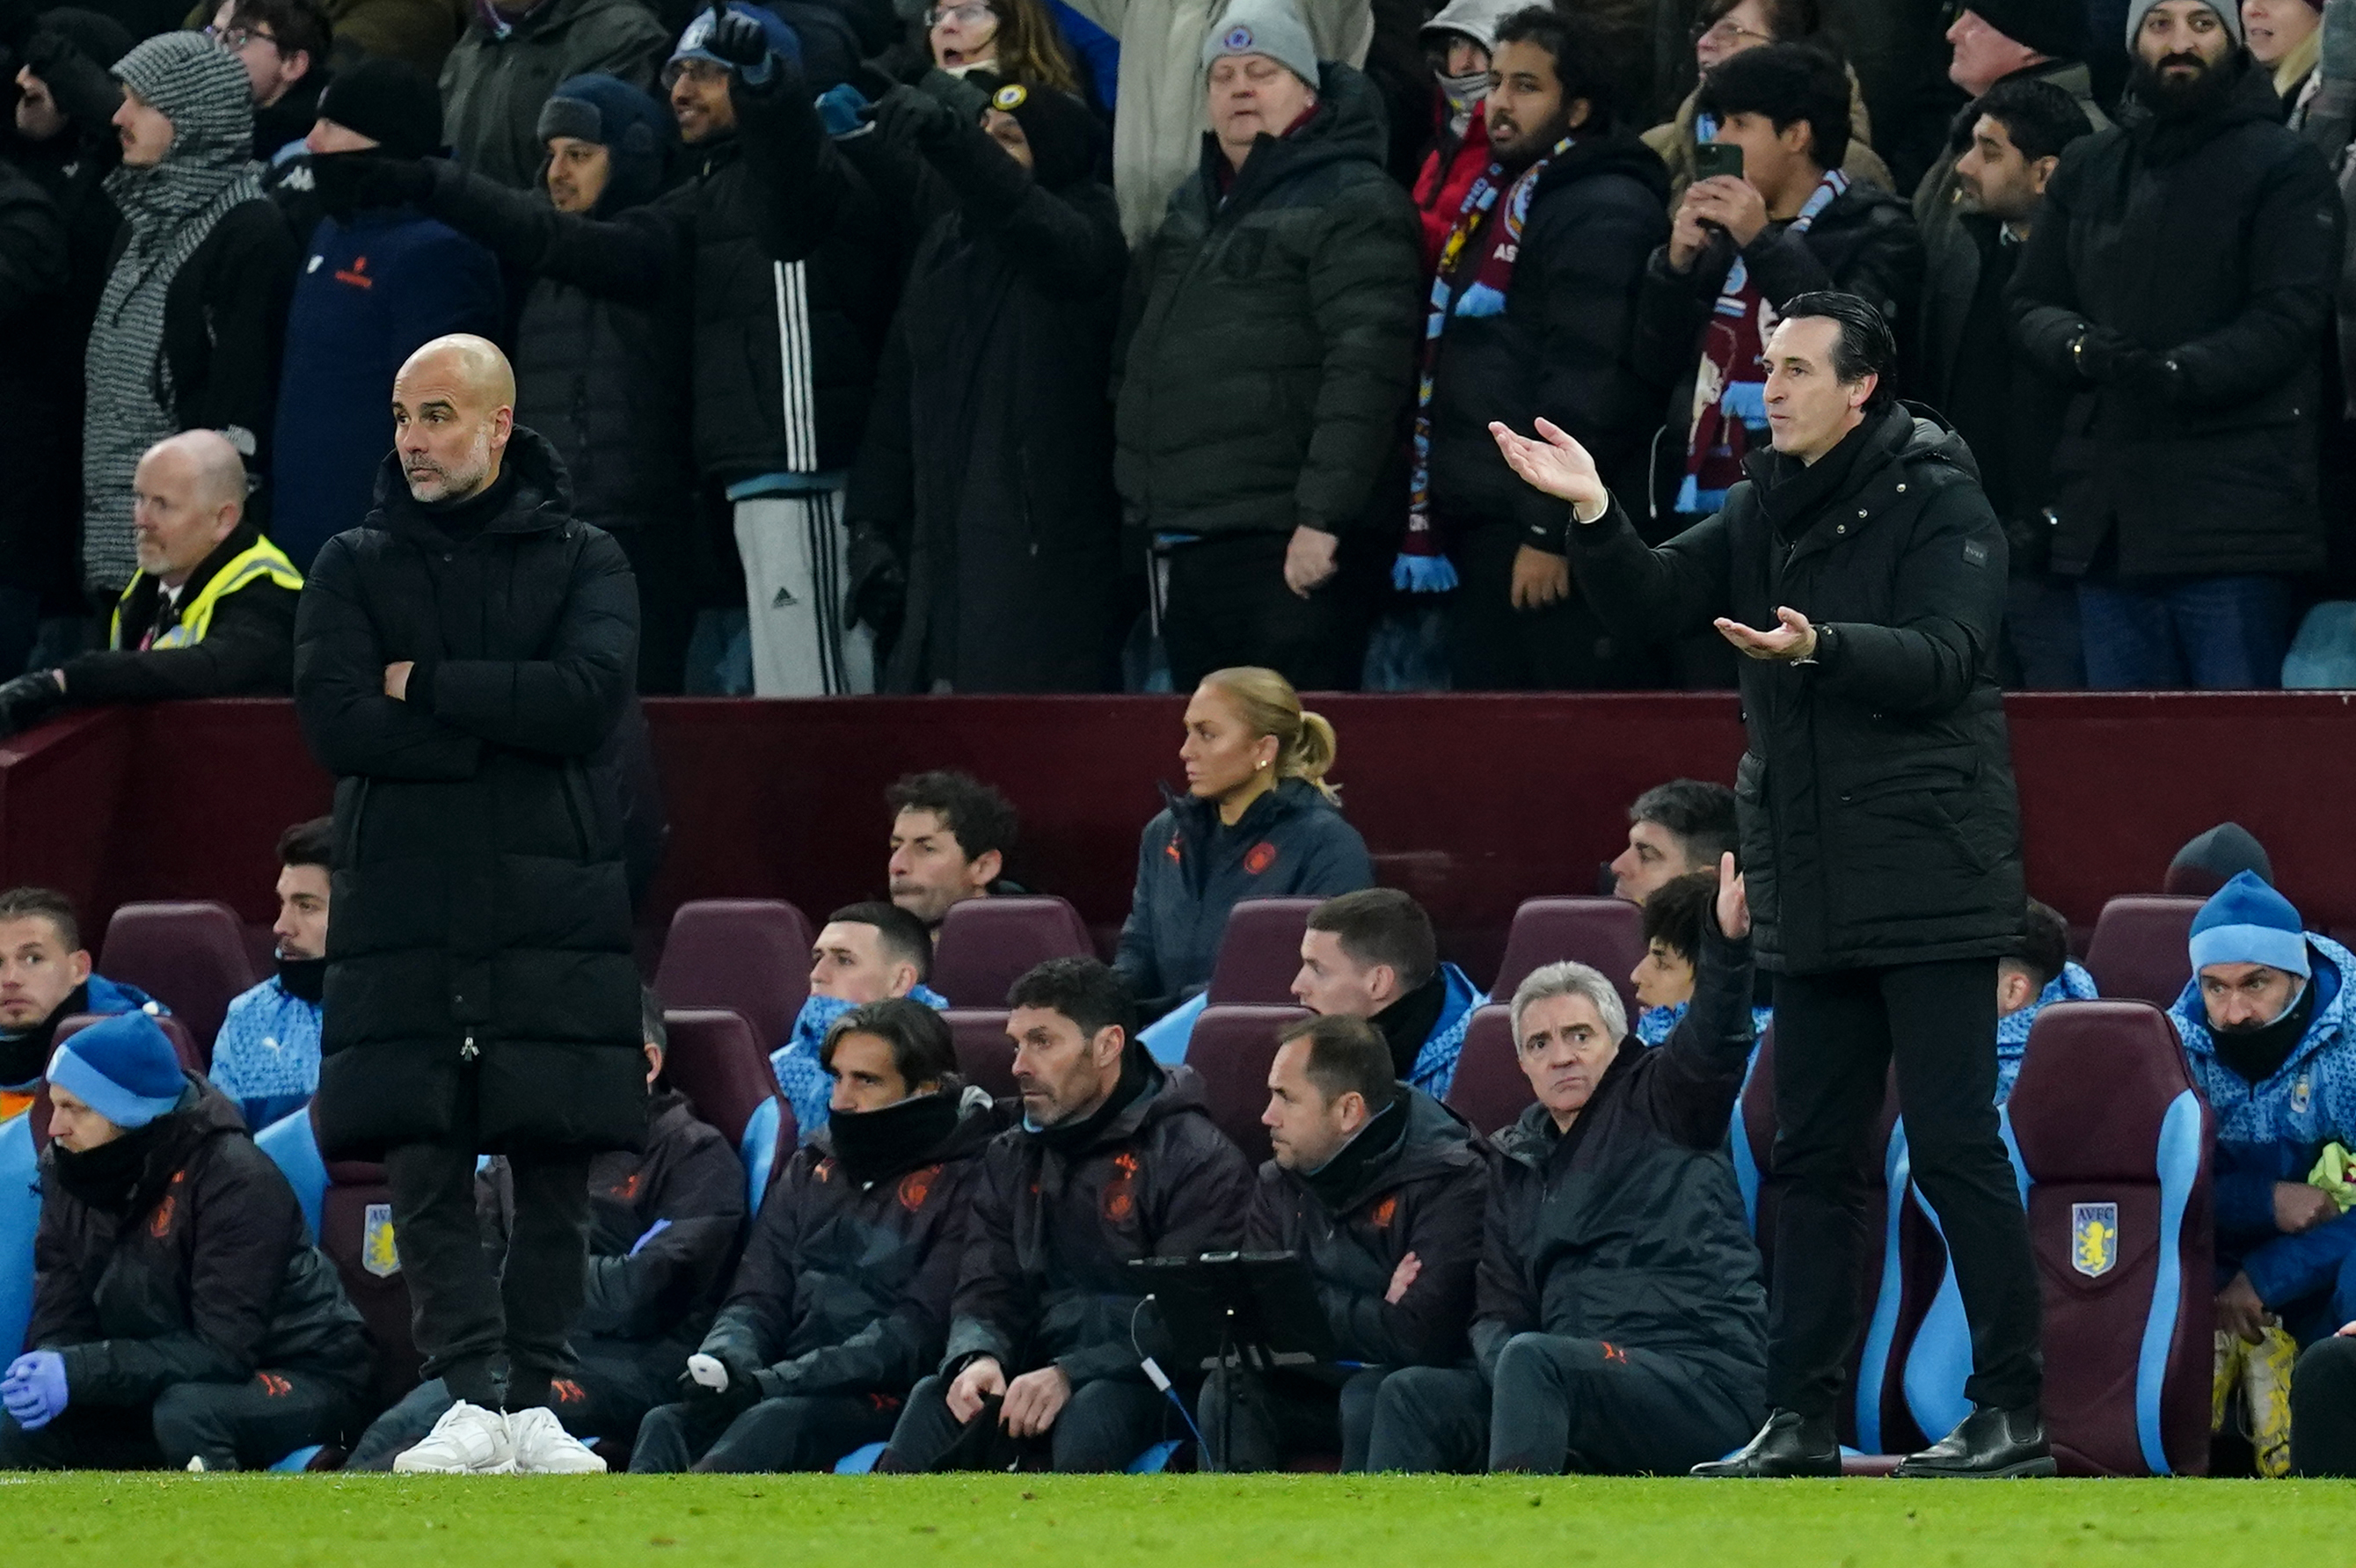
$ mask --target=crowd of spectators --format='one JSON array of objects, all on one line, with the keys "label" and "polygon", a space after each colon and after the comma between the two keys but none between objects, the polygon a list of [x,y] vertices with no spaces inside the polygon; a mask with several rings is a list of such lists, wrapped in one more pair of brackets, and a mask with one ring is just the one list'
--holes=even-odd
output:
[{"label": "crowd of spectators", "polygon": [[[1330,789],[1335,735],[1269,671],[1215,671],[1189,708],[1186,785],[1143,830],[1135,906],[1114,960],[1051,958],[997,996],[933,991],[934,948],[958,906],[1015,895],[1021,822],[996,788],[956,770],[905,777],[879,803],[878,899],[835,910],[814,938],[808,1001],[770,1058],[797,1143],[769,1169],[705,1119],[671,1077],[662,999],[642,992],[644,1134],[632,1148],[553,1163],[514,1153],[447,1173],[474,1186],[480,1237],[384,1236],[361,1266],[406,1280],[419,1313],[451,1310],[440,1251],[498,1259],[511,1320],[534,1289],[521,1189],[564,1182],[591,1243],[585,1294],[565,1336],[388,1390],[372,1380],[378,1345],[297,1208],[287,1150],[314,1144],[322,1059],[383,1007],[365,939],[340,937],[330,872],[339,851],[328,819],[292,825],[278,843],[276,973],[230,1003],[203,1073],[174,1055],[168,1003],[96,974],[71,902],[37,887],[0,892],[0,1130],[44,1096],[38,1238],[1,1226],[0,1263],[35,1280],[25,1348],[0,1380],[0,1466],[251,1467],[320,1443],[355,1469],[551,1472],[804,1469],[1121,1469],[1175,1437],[1217,1469],[1277,1469],[1323,1458],[1355,1470],[1708,1472],[1765,1413],[1770,1297],[1808,1283],[1764,1268],[1737,1169],[1740,1097],[1774,1020],[1757,972],[1732,789],[1676,779],[1630,805],[1624,850],[1598,876],[1642,918],[1644,954],[1624,981],[1572,959],[1542,962],[1499,996],[1529,1103],[1507,1126],[1474,1127],[1451,1092],[1472,1016],[1494,1000],[1440,952],[1430,916],[1408,892],[1384,887]],[[2257,842],[2228,822],[2179,851],[2169,885],[2213,890],[2192,919],[2172,1027],[2213,1125],[2217,1411],[2265,1474],[2345,1471],[2356,1442],[2350,1329],[2356,1327],[2356,1082],[2344,946],[2306,928]],[[1291,991],[1307,1015],[1268,1026],[1267,1160],[1255,1174],[1187,1044],[1217,933],[1239,901],[1295,860],[1315,867]],[[1302,1260],[1329,1357],[1201,1374],[1172,1355],[1173,1326],[1132,1263],[1238,1250]],[[2035,1019],[2098,993],[2061,915],[2032,899],[1996,980],[1996,1101],[2011,1097]],[[948,1007],[999,1011],[1015,1092],[999,1101],[968,1079]]]},{"label": "crowd of spectators", "polygon": [[1516,480],[1489,431],[1547,421],[1580,440],[1648,542],[1715,512],[1766,446],[1760,347],[1794,295],[1832,289],[1866,299],[1895,329],[1913,413],[1963,436],[2008,542],[2009,615],[1992,659],[2013,687],[2273,687],[2356,682],[2356,431],[2339,319],[2349,129],[2356,118],[2356,0],[1560,0],[1396,7],[1333,0],[960,0],[917,10],[880,1],[229,0],[186,13],[154,0],[0,1],[13,113],[0,133],[0,381],[17,414],[0,434],[0,728],[21,728],[69,703],[287,689],[287,603],[327,542],[385,503],[392,376],[414,349],[454,333],[496,341],[516,365],[512,415],[628,559],[640,603],[639,690],[769,693],[1191,690],[1214,670],[1261,665],[1304,689],[1618,689],[1731,684],[1722,641],[1608,625],[1582,587],[1563,506]]}]

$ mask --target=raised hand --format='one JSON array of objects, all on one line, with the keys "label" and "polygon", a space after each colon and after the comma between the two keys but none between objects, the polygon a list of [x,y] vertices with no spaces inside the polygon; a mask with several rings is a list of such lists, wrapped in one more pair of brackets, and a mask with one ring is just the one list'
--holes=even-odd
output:
[{"label": "raised hand", "polygon": [[1591,511],[1609,505],[1609,492],[1601,478],[1593,456],[1574,438],[1543,417],[1536,422],[1536,439],[1520,436],[1502,423],[1491,423],[1490,430],[1508,465],[1525,481],[1541,492],[1570,503],[1581,511]]},{"label": "raised hand", "polygon": [[1735,856],[1730,852],[1721,854],[1719,869],[1719,888],[1716,903],[1716,914],[1720,932],[1730,940],[1741,940],[1749,935],[1751,925],[1744,877],[1735,869]]}]

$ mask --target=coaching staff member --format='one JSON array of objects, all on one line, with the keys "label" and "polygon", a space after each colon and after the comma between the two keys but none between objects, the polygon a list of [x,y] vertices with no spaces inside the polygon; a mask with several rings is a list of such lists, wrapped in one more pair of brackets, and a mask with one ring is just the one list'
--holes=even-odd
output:
[{"label": "coaching staff member", "polygon": [[[391,1190],[395,1238],[426,1377],[443,1377],[457,1402],[396,1469],[604,1469],[547,1411],[551,1379],[567,1370],[566,1335],[584,1303],[590,1155],[643,1143],[648,1096],[617,802],[589,766],[626,708],[636,670],[637,593],[623,551],[605,532],[573,520],[562,466],[541,437],[514,424],[512,371],[488,341],[457,335],[430,341],[405,363],[392,385],[393,443],[365,522],[330,540],[318,555],[297,616],[294,700],[313,755],[338,779],[318,1123],[327,1157],[382,1159]],[[508,1155],[516,1207],[503,1265],[482,1248],[474,1204],[477,1153]]]},{"label": "coaching staff member", "polygon": [[1961,438],[1895,404],[1889,384],[1896,356],[1887,323],[1855,295],[1815,292],[1793,298],[1768,342],[1765,397],[1773,450],[1753,455],[1722,510],[1654,550],[1644,544],[1575,441],[1543,423],[1537,441],[1492,426],[1509,462],[1534,487],[1572,504],[1569,557],[1584,593],[1619,635],[1668,638],[1712,625],[1746,657],[1740,678],[1748,744],[1736,790],[1758,962],[1774,975],[1777,1172],[1792,1185],[1779,1213],[1770,1326],[1769,1422],[1740,1454],[1696,1473],[1737,1476],[1837,1475],[1834,1410],[1861,1320],[1859,1283],[1867,1259],[1867,1147],[1893,1054],[1915,1179],[1935,1207],[1954,1261],[1975,1347],[1971,1417],[1899,1470],[1909,1477],[2052,1474],[2040,1413],[2040,1300],[2023,1214],[1993,1109],[1996,962],[2018,939],[2025,906],[2015,789],[1995,667],[2006,581],[2006,543]]}]

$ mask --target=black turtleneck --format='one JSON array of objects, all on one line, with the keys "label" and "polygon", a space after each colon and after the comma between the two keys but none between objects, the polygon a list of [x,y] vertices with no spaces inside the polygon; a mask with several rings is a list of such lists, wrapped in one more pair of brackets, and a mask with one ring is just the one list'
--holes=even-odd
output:
[{"label": "black turtleneck", "polygon": [[75,988],[49,1015],[21,1034],[0,1036],[0,1088],[22,1088],[41,1078],[45,1073],[58,1025],[66,1018],[88,1010],[88,983]]},{"label": "black turtleneck", "polygon": [[1403,1092],[1364,1124],[1352,1140],[1317,1170],[1301,1173],[1302,1180],[1328,1213],[1338,1217],[1366,1193],[1367,1185],[1380,1165],[1398,1151],[1404,1141],[1408,1120],[1408,1098]]},{"label": "black turtleneck", "polygon": [[1403,1080],[1410,1076],[1414,1062],[1437,1025],[1445,1002],[1448,980],[1444,969],[1436,969],[1427,981],[1377,1013],[1369,1021],[1380,1031],[1390,1049],[1396,1077]]},{"label": "black turtleneck", "polygon": [[463,542],[476,536],[495,521],[507,505],[516,487],[515,468],[507,465],[490,483],[470,496],[458,499],[423,503],[422,509],[435,527],[454,542]]},{"label": "black turtleneck", "polygon": [[1067,1157],[1087,1148],[1113,1121],[1146,1092],[1153,1079],[1143,1047],[1132,1040],[1126,1048],[1120,1077],[1099,1108],[1084,1117],[1040,1129],[1031,1133],[1048,1147]]},{"label": "black turtleneck", "polygon": [[2298,998],[2275,1022],[2254,1028],[2231,1032],[2211,1026],[2211,1033],[2218,1058],[2235,1074],[2253,1085],[2265,1081],[2281,1069],[2303,1037],[2314,1014],[2318,986],[2310,977]]}]

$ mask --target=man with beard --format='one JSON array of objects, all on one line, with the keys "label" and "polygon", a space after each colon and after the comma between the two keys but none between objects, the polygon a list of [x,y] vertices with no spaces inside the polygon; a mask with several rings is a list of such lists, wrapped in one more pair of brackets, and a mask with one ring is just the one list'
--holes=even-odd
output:
[{"label": "man with beard", "polygon": [[321,1014],[331,892],[332,819],[323,817],[290,826],[281,836],[276,850],[282,867],[275,888],[281,909],[273,929],[277,973],[233,999],[218,1036],[208,1074],[213,1085],[237,1105],[250,1129],[257,1131],[305,1106],[317,1088]]},{"label": "man with beard", "polygon": [[1499,24],[1484,109],[1492,162],[1454,210],[1430,295],[1415,446],[1410,526],[1398,579],[1411,586],[1462,585],[1450,604],[1451,661],[1458,688],[1622,687],[1643,683],[1644,670],[1612,642],[1571,588],[1557,507],[1514,478],[1486,431],[1492,420],[1522,428],[1539,416],[1572,432],[1595,453],[1615,491],[1637,507],[1657,402],[1633,365],[1635,300],[1650,252],[1668,238],[1666,170],[1633,131],[1614,120],[1613,63],[1589,21],[1557,8],[1536,5]]},{"label": "man with beard", "polygon": [[2076,580],[2088,682],[2096,688],[2276,687],[2290,623],[2288,576],[2321,566],[2326,553],[2317,499],[2318,344],[2331,306],[2342,247],[2341,209],[2323,156],[2282,125],[2275,91],[2241,46],[2241,16],[2230,0],[2135,0],[2127,14],[2136,113],[2129,123],[2083,142],[2062,159],[2018,269],[2010,297],[2019,344],[2038,367],[2067,381],[2073,393],[2055,465],[2054,569]]},{"label": "man with beard", "polygon": [[79,921],[72,903],[62,894],[42,887],[21,886],[0,892],[0,1120],[11,1118],[27,1109],[43,1071],[59,1023],[80,1014],[111,1015],[132,1011],[163,1012],[163,1007],[139,991],[93,973],[91,955],[80,943]]}]

